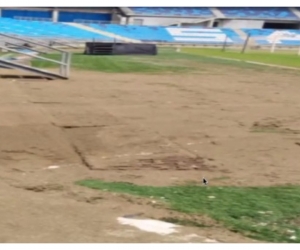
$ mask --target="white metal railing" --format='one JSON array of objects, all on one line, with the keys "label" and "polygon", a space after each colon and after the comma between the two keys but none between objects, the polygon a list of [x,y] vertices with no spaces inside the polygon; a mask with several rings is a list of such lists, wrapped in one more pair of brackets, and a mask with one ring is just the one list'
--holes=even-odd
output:
[{"label": "white metal railing", "polygon": [[[23,44],[24,45],[19,46],[19,44],[17,44],[10,42],[12,44],[17,47],[22,47],[24,50],[25,45],[24,44],[32,44],[36,46],[38,48],[45,48],[50,51],[54,51],[61,54],[61,59],[59,60],[50,59],[39,55],[28,53],[18,50],[14,48],[7,47],[5,43],[5,45],[0,45],[0,47],[4,50],[19,54],[22,54],[27,56],[45,61],[51,62],[55,64],[59,65],[59,71],[60,75],[67,78],[69,77],[71,61],[71,53],[51,46],[40,43],[39,42],[22,38],[1,33],[0,32],[0,37],[5,39],[9,39],[10,41],[14,40],[19,42],[23,42]],[[31,50],[31,47],[27,47],[28,50]],[[32,49],[34,50],[32,51],[36,50],[38,49]]]}]

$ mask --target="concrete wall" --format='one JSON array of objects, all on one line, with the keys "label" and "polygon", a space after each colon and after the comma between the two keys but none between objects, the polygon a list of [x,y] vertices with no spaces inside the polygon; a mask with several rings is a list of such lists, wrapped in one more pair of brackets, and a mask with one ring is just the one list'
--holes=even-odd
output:
[{"label": "concrete wall", "polygon": [[260,20],[220,20],[219,23],[218,27],[223,28],[230,28],[234,29],[247,28],[258,28],[258,29],[263,27],[264,23],[264,21]]},{"label": "concrete wall", "polygon": [[119,24],[126,25],[126,17],[121,16],[120,14],[114,13],[112,14],[112,18],[111,22],[115,24]]},{"label": "concrete wall", "polygon": [[181,22],[185,22],[187,23],[192,21],[202,20],[198,18],[186,18],[162,17],[130,17],[129,20],[129,24],[150,25],[148,26],[161,26],[172,25]]}]

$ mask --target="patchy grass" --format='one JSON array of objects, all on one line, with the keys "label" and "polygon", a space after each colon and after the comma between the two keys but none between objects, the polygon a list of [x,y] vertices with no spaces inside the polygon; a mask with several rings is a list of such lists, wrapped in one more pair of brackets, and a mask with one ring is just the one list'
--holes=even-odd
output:
[{"label": "patchy grass", "polygon": [[[219,222],[231,230],[259,240],[271,242],[300,242],[300,229],[299,225],[300,217],[300,187],[296,186],[254,187],[208,187],[193,185],[162,187],[140,186],[128,183],[116,182],[106,182],[98,180],[85,180],[76,182],[79,185],[84,186],[89,188],[129,194],[139,196],[148,197],[152,196],[156,199],[163,197],[172,209],[183,213],[194,214],[204,214],[209,216]],[[191,222],[184,222],[191,225]]]},{"label": "patchy grass", "polygon": [[161,218],[160,219],[160,220],[171,223],[184,226],[191,226],[203,228],[206,227],[211,227],[203,223],[200,223],[194,220],[181,219],[172,217],[163,217]]},{"label": "patchy grass", "polygon": [[250,131],[252,132],[261,133],[270,133],[287,134],[299,134],[300,132],[299,130],[295,130],[283,127],[281,123],[276,121],[269,120],[268,122],[267,120],[261,123],[259,122],[255,122],[252,127]]},{"label": "patchy grass", "polygon": [[300,67],[300,56],[297,55],[296,52],[293,54],[287,52],[283,53],[271,53],[268,51],[250,51],[243,54],[239,51],[235,51],[231,50],[227,51],[222,51],[221,49],[203,48],[205,49],[199,48],[184,48],[181,50],[185,53],[194,54],[192,55],[210,56],[225,57],[223,58],[238,59],[244,61],[252,61],[269,64],[292,67]]},{"label": "patchy grass", "polygon": [[[216,68],[216,65],[223,66],[230,66],[249,69],[250,68],[260,70],[265,67],[253,65],[249,66],[249,64],[245,63],[226,61],[201,55],[195,55],[187,53],[178,53],[173,49],[160,49],[158,56],[90,56],[79,53],[74,53],[72,56],[72,67],[76,69],[88,70],[117,73],[153,73],[183,73],[196,71],[199,72],[206,72],[208,68]],[[32,66],[42,68],[52,68],[57,67],[57,64],[36,59],[32,61]],[[60,54],[49,54],[45,57],[56,60],[60,60]]]},{"label": "patchy grass", "polygon": [[255,127],[251,129],[250,132],[259,133],[269,133],[286,134],[300,134],[300,131],[296,130],[289,129],[285,128],[276,128],[260,127]]},{"label": "patchy grass", "polygon": [[[128,73],[132,72],[139,73],[149,73],[156,72],[154,73],[173,72],[185,72],[189,70],[189,67],[182,64],[174,64],[166,63],[166,58],[163,56],[91,56],[85,55],[81,53],[74,53],[72,56],[72,67],[77,69],[98,71],[105,72],[111,72]],[[33,60],[32,63],[33,67],[46,68],[57,67],[57,65],[51,62],[44,61],[38,60]],[[46,56],[51,59],[57,60],[61,59],[59,54],[50,54]]]}]

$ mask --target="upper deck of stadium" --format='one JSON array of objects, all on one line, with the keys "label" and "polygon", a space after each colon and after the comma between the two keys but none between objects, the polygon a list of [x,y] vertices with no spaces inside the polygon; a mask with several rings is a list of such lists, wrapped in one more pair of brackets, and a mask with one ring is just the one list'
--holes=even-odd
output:
[{"label": "upper deck of stadium", "polygon": [[[111,14],[120,14],[125,16],[146,17],[158,17],[181,18],[211,18],[234,19],[253,19],[276,20],[300,20],[300,8],[298,7],[293,8],[287,7],[109,7],[81,8],[61,7],[57,8],[53,7],[47,8],[1,8],[0,14],[2,17],[13,18],[24,16],[40,18],[49,18],[53,17],[53,12],[59,12],[61,17],[61,21],[72,21],[72,19],[84,19],[109,21]],[[102,12],[102,16],[98,14]]]},{"label": "upper deck of stadium", "polygon": [[207,17],[232,18],[255,19],[280,19],[297,20],[300,18],[298,13],[299,9],[295,8],[279,7],[220,7],[216,8],[202,7],[130,7],[129,9],[131,10],[133,15],[145,16],[184,17]]},{"label": "upper deck of stadium", "polygon": [[[219,40],[223,42],[222,38],[224,34],[234,42],[239,42],[241,37],[245,37],[249,32],[257,36],[264,36],[266,41],[277,30],[286,30],[293,33],[294,37],[288,40],[298,40],[300,28],[300,8],[284,7],[189,7],[105,7],[85,8],[57,7],[29,8],[22,7],[18,8],[7,7],[0,9],[0,32],[10,34],[16,34],[24,36],[56,38],[75,39],[92,39],[109,40],[103,32],[108,32],[132,39],[144,41],[181,42],[207,42],[213,35],[220,36]],[[211,28],[210,35],[206,34],[207,30],[201,30]],[[74,24],[72,27],[71,23],[83,24],[79,27]],[[217,40],[213,38],[214,43]],[[203,31],[206,35],[202,35]]]}]

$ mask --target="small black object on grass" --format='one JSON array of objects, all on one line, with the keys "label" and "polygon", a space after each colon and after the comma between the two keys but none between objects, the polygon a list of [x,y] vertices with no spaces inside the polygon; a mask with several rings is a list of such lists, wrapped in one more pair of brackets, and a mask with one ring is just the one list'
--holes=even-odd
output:
[{"label": "small black object on grass", "polygon": [[203,179],[203,184],[206,185],[208,184],[208,182],[204,177]]}]

